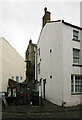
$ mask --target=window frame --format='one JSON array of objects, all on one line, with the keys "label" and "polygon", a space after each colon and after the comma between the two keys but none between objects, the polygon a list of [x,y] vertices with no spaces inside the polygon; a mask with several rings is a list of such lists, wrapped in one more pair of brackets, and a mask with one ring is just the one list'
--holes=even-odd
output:
[{"label": "window frame", "polygon": [[20,81],[22,81],[22,77],[20,77]]},{"label": "window frame", "polygon": [[[75,75],[73,74],[71,75],[71,94],[82,94],[82,89],[81,89],[81,86],[82,86],[82,75]],[[79,82],[76,82],[76,78],[75,78],[77,76],[77,78],[80,77],[80,79],[79,80],[77,79],[77,81],[79,81]],[[72,80],[73,80],[73,84],[72,84]],[[72,79],[72,76],[73,76],[73,79]],[[78,86],[80,86],[78,87]],[[78,83],[79,83],[79,84]],[[80,83],[81,83],[81,84]],[[77,87],[76,87],[77,86]],[[77,88],[77,89],[76,89]],[[73,90],[73,91],[72,90]]]},{"label": "window frame", "polygon": [[40,74],[40,62],[38,65],[38,74]]},{"label": "window frame", "polygon": [[12,76],[12,80],[14,80],[14,76]]},{"label": "window frame", "polygon": [[[80,65],[80,49],[74,48],[73,47],[73,64]],[[78,51],[79,56],[74,56],[75,52],[74,54],[74,50]],[[78,62],[74,62],[75,59],[74,58],[77,58],[78,60]]]},{"label": "window frame", "polygon": [[40,48],[38,48],[38,54],[40,57]]},{"label": "window frame", "polygon": [[[20,82],[19,81],[19,76],[16,76],[16,82]],[[17,80],[18,77],[18,81]]]},{"label": "window frame", "polygon": [[[79,37],[79,31],[75,30],[73,30],[73,42],[74,41],[80,42]],[[75,31],[77,34],[74,33]],[[77,38],[78,39],[75,38],[76,36]]]}]

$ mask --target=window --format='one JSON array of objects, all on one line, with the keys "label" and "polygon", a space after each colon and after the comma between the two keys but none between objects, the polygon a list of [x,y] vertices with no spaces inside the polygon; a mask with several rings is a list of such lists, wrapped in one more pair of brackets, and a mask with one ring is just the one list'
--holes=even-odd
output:
[{"label": "window", "polygon": [[38,65],[38,72],[40,75],[40,62]]},{"label": "window", "polygon": [[79,36],[79,31],[77,31],[73,30],[73,40],[78,41],[81,41],[77,39],[80,37]]},{"label": "window", "polygon": [[50,49],[50,54],[52,51],[52,49]]},{"label": "window", "polygon": [[12,88],[12,97],[16,97],[16,88]]},{"label": "window", "polygon": [[74,85],[73,74],[71,77],[71,93],[74,93]]},{"label": "window", "polygon": [[20,77],[16,76],[16,81],[19,82],[19,78]]},{"label": "window", "polygon": [[12,77],[12,80],[14,80],[14,77]]},{"label": "window", "polygon": [[26,64],[27,69],[29,69],[31,66],[31,61],[28,60]]},{"label": "window", "polygon": [[21,82],[22,81],[22,77],[20,77]]},{"label": "window", "polygon": [[38,50],[38,54],[40,57],[40,47]]},{"label": "window", "polygon": [[71,75],[71,93],[82,93],[82,76],[80,75]]},{"label": "window", "polygon": [[73,63],[78,64],[79,64],[80,60],[80,50],[78,49],[73,49]]},{"label": "window", "polygon": [[8,97],[11,97],[12,93],[11,95],[11,89],[9,87],[8,92]]},{"label": "window", "polygon": [[52,75],[50,75],[50,79],[52,79]]}]

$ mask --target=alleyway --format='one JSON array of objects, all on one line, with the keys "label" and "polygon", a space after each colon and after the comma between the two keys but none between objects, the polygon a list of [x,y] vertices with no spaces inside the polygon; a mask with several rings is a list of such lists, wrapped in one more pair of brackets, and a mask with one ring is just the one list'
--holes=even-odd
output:
[{"label": "alleyway", "polygon": [[19,118],[23,119],[27,118],[25,119],[30,118],[30,119],[33,118],[38,118],[36,119],[40,118],[42,119],[46,118],[44,119],[48,118],[52,119],[53,118],[81,118],[82,108],[81,110],[82,105],[79,105],[75,107],[63,108],[65,107],[60,107],[49,102],[45,100],[44,102],[43,100],[43,105],[41,107],[39,106],[23,105],[21,105],[13,106],[15,105],[11,106],[13,105],[6,107],[8,108],[3,108],[2,113],[2,117],[3,119],[10,118],[10,119],[12,118],[16,119],[14,118]]}]

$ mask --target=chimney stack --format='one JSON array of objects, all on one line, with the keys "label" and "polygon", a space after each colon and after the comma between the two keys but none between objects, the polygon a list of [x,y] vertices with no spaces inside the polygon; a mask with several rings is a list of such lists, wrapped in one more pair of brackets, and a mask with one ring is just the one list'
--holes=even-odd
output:
[{"label": "chimney stack", "polygon": [[50,21],[51,17],[50,14],[51,14],[48,10],[47,12],[47,8],[45,6],[44,11],[45,13],[42,19],[43,23],[42,21],[42,27],[44,27],[47,22]]},{"label": "chimney stack", "polygon": [[46,6],[44,9],[46,15],[47,10]]}]

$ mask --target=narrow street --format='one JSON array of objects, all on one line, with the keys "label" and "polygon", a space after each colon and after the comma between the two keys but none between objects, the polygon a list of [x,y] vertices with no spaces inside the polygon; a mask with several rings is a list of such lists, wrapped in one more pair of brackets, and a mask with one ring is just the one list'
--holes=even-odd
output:
[{"label": "narrow street", "polygon": [[81,116],[82,108],[81,110],[82,105],[79,105],[75,107],[71,107],[67,108],[63,107],[60,107],[49,102],[45,100],[44,102],[43,100],[43,105],[41,106],[35,106],[27,105],[23,105],[11,106],[13,105],[6,107],[8,108],[3,108],[2,113],[2,117],[3,119],[1,120],[5,119],[9,119],[8,118],[10,119],[15,118],[13,119],[17,118],[26,119],[28,118],[31,119],[33,118],[38,119],[38,118],[42,119],[46,118],[45,119],[51,118],[49,119],[56,118],[81,118]]}]

